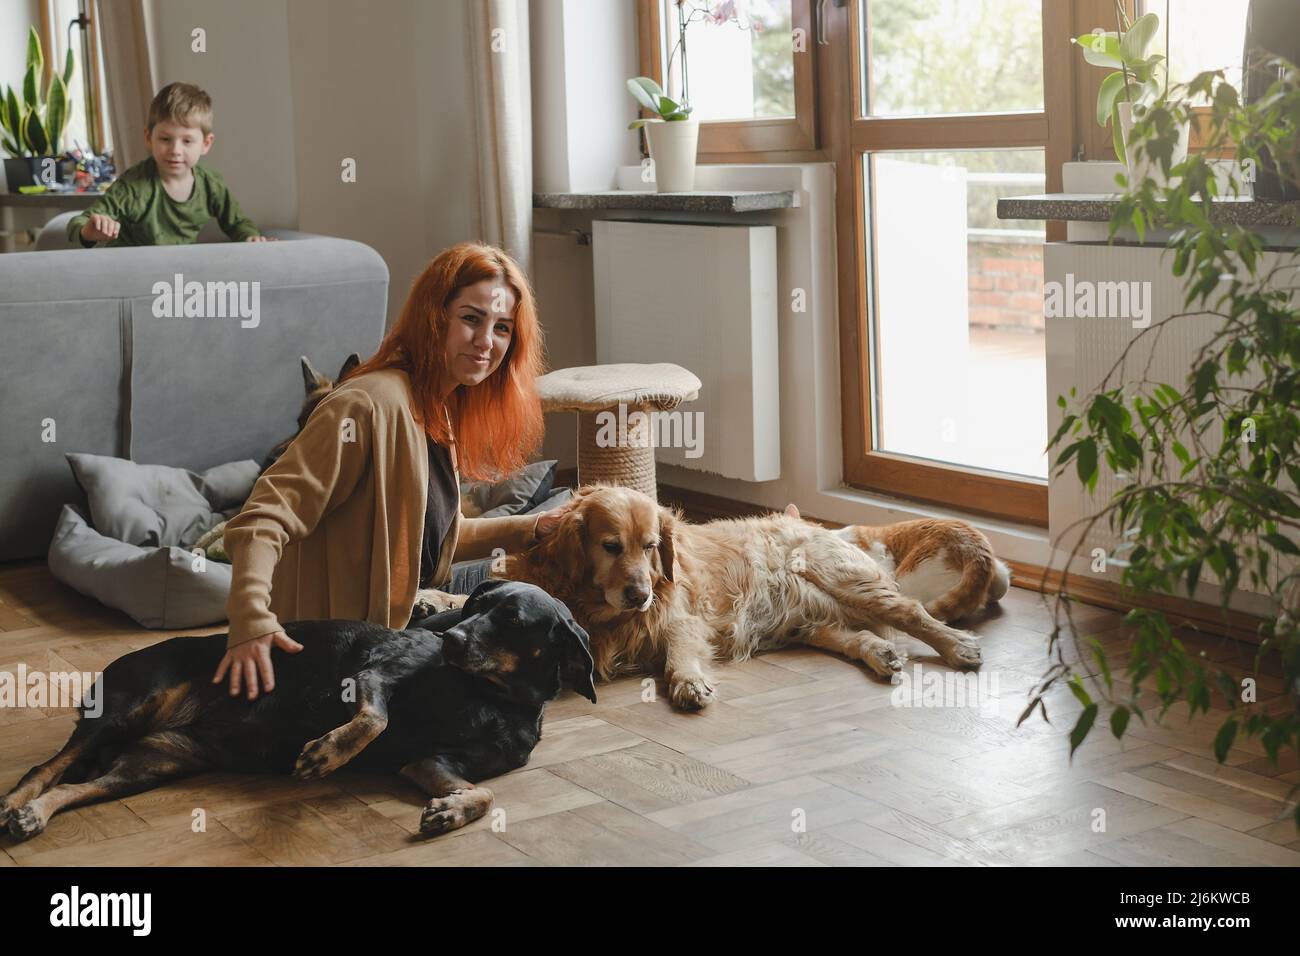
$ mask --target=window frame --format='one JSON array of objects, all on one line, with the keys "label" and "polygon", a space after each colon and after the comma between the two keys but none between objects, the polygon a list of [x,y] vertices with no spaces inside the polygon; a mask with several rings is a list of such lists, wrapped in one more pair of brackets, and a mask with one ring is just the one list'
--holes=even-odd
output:
[{"label": "window frame", "polygon": [[[791,118],[773,118],[746,120],[701,121],[699,128],[698,160],[703,163],[770,161],[772,154],[794,154],[818,151],[818,121],[816,75],[818,39],[814,27],[813,0],[791,0],[793,29],[802,29],[807,40],[805,50],[794,54],[795,116]],[[640,67],[642,74],[664,85],[662,0],[636,0]],[[779,161],[789,161],[789,155],[783,155]],[[643,109],[641,116],[653,115]]]},{"label": "window frame", "polygon": [[[1041,148],[1045,150],[1046,191],[1061,192],[1061,166],[1076,153],[1077,124],[1071,96],[1076,85],[1074,57],[1061,56],[1059,45],[1073,36],[1075,6],[1099,5],[1100,0],[1042,0],[1044,83],[1044,104],[1042,110],[1001,112],[966,116],[873,117],[864,115],[861,86],[861,21],[866,0],[851,3],[830,28],[848,76],[850,121],[837,158],[839,186],[836,211],[840,236],[841,263],[853,263],[852,271],[840,268],[841,381],[844,481],[853,487],[1042,527],[1047,525],[1047,480],[1011,476],[974,467],[913,458],[874,447],[873,355],[875,347],[870,278],[875,275],[874,244],[869,242],[864,155],[891,151],[1008,148]],[[1064,223],[1048,223],[1046,242],[1064,239]]]}]

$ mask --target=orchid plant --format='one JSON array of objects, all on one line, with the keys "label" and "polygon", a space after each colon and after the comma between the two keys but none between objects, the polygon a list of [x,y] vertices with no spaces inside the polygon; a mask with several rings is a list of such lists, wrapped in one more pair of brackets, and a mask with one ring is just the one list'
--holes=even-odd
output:
[{"label": "orchid plant", "polygon": [[1167,42],[1165,55],[1148,54],[1148,48],[1159,27],[1159,18],[1153,13],[1145,14],[1134,21],[1129,19],[1123,5],[1117,2],[1116,9],[1118,30],[1114,31],[1097,31],[1072,38],[1071,42],[1079,46],[1086,61],[1093,65],[1114,70],[1103,79],[1099,90],[1096,108],[1096,120],[1103,128],[1110,122],[1115,152],[1120,160],[1126,162],[1126,150],[1119,116],[1120,104],[1126,102],[1132,104],[1136,114],[1152,105],[1167,88]]},{"label": "orchid plant", "polygon": [[[747,14],[745,0],[724,0],[710,4],[693,3],[686,0],[674,0],[678,22],[678,38],[668,56],[667,73],[671,78],[674,61],[680,51],[681,59],[681,92],[677,99],[671,98],[654,78],[641,76],[627,80],[628,90],[641,106],[668,122],[685,121],[694,109],[690,106],[687,46],[687,30],[692,23],[705,22],[715,25],[734,23],[741,29],[758,33],[762,32],[761,23]],[[646,119],[638,119],[629,124],[629,129],[639,129],[646,123]]]}]

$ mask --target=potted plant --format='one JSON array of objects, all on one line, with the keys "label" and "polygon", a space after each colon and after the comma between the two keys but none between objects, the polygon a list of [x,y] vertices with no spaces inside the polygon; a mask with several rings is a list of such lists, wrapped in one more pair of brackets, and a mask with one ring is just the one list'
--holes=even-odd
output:
[{"label": "potted plant", "polygon": [[[1167,89],[1167,55],[1151,54],[1147,51],[1159,27],[1159,17],[1150,12],[1134,21],[1130,20],[1121,3],[1116,3],[1118,26],[1117,31],[1097,31],[1074,38],[1071,42],[1078,45],[1087,63],[1112,70],[1103,80],[1099,89],[1096,110],[1097,123],[1104,127],[1110,123],[1116,156],[1128,169],[1130,183],[1160,176],[1148,154],[1133,138],[1134,123]],[[1171,165],[1176,165],[1186,157],[1189,128],[1185,123],[1178,132]]]},{"label": "potted plant", "polygon": [[643,107],[657,114],[657,119],[638,119],[629,124],[629,129],[646,128],[651,158],[654,163],[656,187],[658,192],[688,192],[693,190],[699,127],[698,121],[690,118],[691,108],[668,97],[656,81],[648,77],[636,77],[627,81],[628,89]]},{"label": "potted plant", "polygon": [[693,190],[698,138],[698,121],[691,118],[687,46],[687,31],[690,24],[701,21],[715,25],[734,23],[742,30],[760,33],[762,28],[756,19],[743,20],[735,0],[716,0],[704,3],[675,0],[678,23],[678,38],[669,56],[667,65],[670,85],[674,58],[680,53],[680,93],[675,99],[667,94],[653,78],[638,76],[627,81],[628,89],[640,105],[656,116],[649,119],[639,119],[629,124],[629,129],[645,128],[658,192],[687,192]]},{"label": "potted plant", "polygon": [[53,72],[42,97],[39,87],[45,64],[41,41],[36,29],[31,27],[28,38],[25,70],[20,97],[10,85],[0,100],[0,143],[11,156],[5,160],[5,174],[11,192],[24,185],[50,185],[61,180],[59,165],[62,153],[62,137],[69,118],[68,83],[71,79],[74,66],[73,53],[69,49],[63,73]]},{"label": "potted plant", "polygon": [[[1300,307],[1291,288],[1300,250],[1278,249],[1265,261],[1266,238],[1248,228],[1217,223],[1211,206],[1223,189],[1212,157],[1233,149],[1239,167],[1256,168],[1271,153],[1284,184],[1300,184],[1300,68],[1276,57],[1266,64],[1278,79],[1244,105],[1221,71],[1202,73],[1171,97],[1160,97],[1134,127],[1152,155],[1165,165],[1197,100],[1209,99],[1204,149],[1181,162],[1177,181],[1140,180],[1117,201],[1110,223],[1110,236],[1131,225],[1141,239],[1151,230],[1168,230],[1171,272],[1185,281],[1182,308],[1136,333],[1103,381],[1076,401],[1057,398],[1066,415],[1048,447],[1056,449],[1055,474],[1070,466],[1090,490],[1105,471],[1119,480],[1118,490],[1062,536],[1082,531],[1068,558],[1049,644],[1055,658],[1020,719],[1045,708],[1048,688],[1064,682],[1083,709],[1069,735],[1072,753],[1104,718],[1115,738],[1122,738],[1132,718],[1144,724],[1185,703],[1190,716],[1216,708],[1225,715],[1211,747],[1220,764],[1240,739],[1256,738],[1275,764],[1282,752],[1300,753],[1300,468],[1295,453],[1300,434]],[[1131,630],[1126,656],[1108,659],[1102,644],[1077,627],[1070,612],[1069,573],[1094,528],[1107,528],[1120,544],[1114,557],[1133,608],[1124,619]],[[1260,643],[1252,662],[1194,654],[1179,638],[1177,615],[1161,609],[1161,596],[1193,596],[1212,572],[1226,612],[1240,583],[1267,597],[1269,605],[1252,623]],[[1152,381],[1137,355],[1207,315],[1218,319],[1181,382]],[[1287,699],[1257,703],[1251,686],[1279,676]],[[1243,184],[1234,176],[1225,187],[1238,196]]]}]

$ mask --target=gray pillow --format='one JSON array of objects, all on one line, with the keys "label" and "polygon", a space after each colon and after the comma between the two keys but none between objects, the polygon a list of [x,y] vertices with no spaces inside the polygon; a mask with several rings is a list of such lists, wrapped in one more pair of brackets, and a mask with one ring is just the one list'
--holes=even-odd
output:
[{"label": "gray pillow", "polygon": [[242,507],[260,471],[256,462],[247,460],[218,465],[201,473],[167,466],[142,464],[119,458],[71,452],[66,457],[79,485],[85,492],[93,528],[106,537],[137,546],[176,546],[187,548],[228,516],[225,512]]},{"label": "gray pillow", "polygon": [[473,503],[481,517],[497,517],[525,513],[548,497],[552,487],[558,462],[553,460],[530,463],[500,482],[472,482],[462,484],[461,493],[463,498]]},{"label": "gray pillow", "polygon": [[81,593],[124,612],[147,628],[178,629],[225,622],[225,605],[230,586],[231,566],[207,559],[197,570],[193,553],[180,547],[143,548],[102,535],[89,525],[83,512],[73,506],[65,504],[48,551],[48,566],[52,575]]},{"label": "gray pillow", "polygon": [[553,510],[568,502],[572,495],[571,489],[567,488],[562,488],[552,493],[545,501],[522,513],[531,515]]}]

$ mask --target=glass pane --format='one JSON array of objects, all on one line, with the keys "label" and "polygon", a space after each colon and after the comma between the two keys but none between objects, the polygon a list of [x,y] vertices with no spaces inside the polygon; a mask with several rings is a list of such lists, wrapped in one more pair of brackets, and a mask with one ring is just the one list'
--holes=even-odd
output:
[{"label": "glass pane", "polygon": [[[1169,79],[1171,84],[1188,82],[1202,71],[1224,69],[1229,82],[1240,90],[1246,23],[1249,0],[1139,0],[1138,12],[1153,12],[1160,18],[1160,29],[1152,42],[1151,51],[1165,54],[1168,39]],[[1106,29],[1114,31],[1116,25],[1110,24]]]},{"label": "glass pane", "polygon": [[980,113],[1042,109],[1044,104],[1041,0],[862,0],[861,97],[866,115],[885,116]]},{"label": "glass pane", "polygon": [[[661,18],[663,26],[668,94],[677,100],[682,96],[684,60],[687,102],[694,107],[693,117],[701,121],[735,120],[794,117],[794,46],[790,0],[687,0],[679,5],[675,0],[663,0]],[[682,54],[684,32],[686,56]],[[807,45],[813,38],[801,38]]]},{"label": "glass pane", "polygon": [[52,59],[60,73],[65,63],[69,41],[71,42],[76,62],[73,75],[68,87],[70,109],[68,121],[63,140],[65,151],[79,146],[86,149],[90,148],[89,125],[86,114],[86,81],[82,59],[81,33],[79,28],[69,28],[69,24],[79,17],[79,0],[53,0],[51,7],[51,36],[46,39],[53,44]]},{"label": "glass pane", "polygon": [[995,203],[999,197],[1045,191],[1045,157],[1042,149],[870,153],[865,156],[870,247],[867,251],[870,289],[875,449],[1022,476],[1047,477],[1047,422],[1043,317],[1043,222],[997,220]]}]

